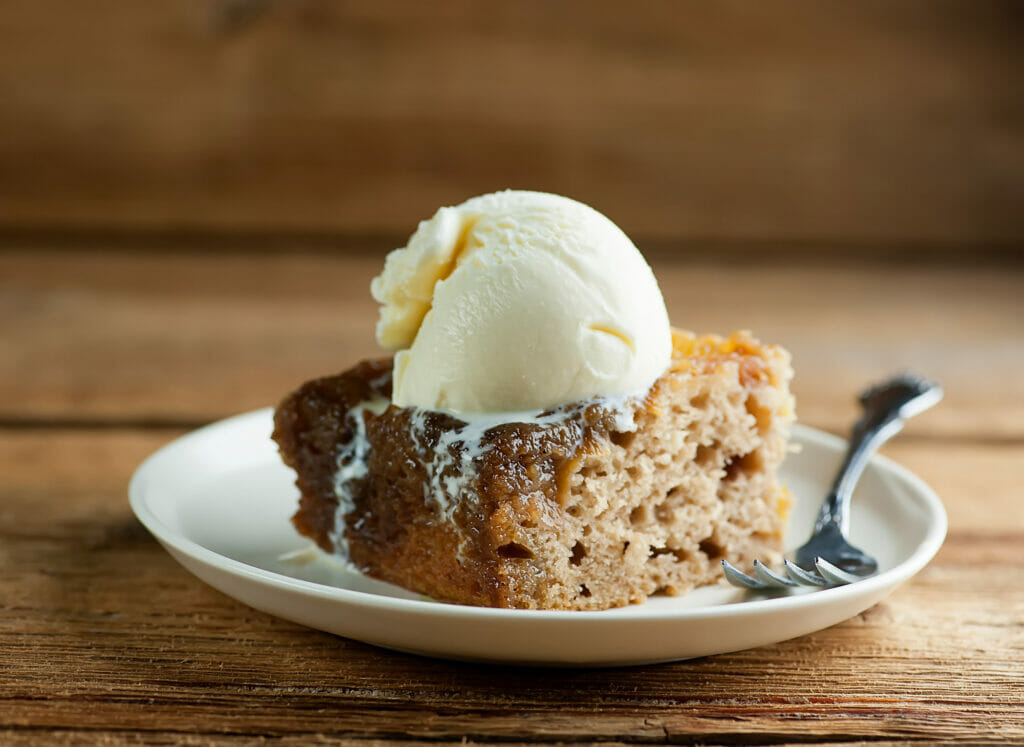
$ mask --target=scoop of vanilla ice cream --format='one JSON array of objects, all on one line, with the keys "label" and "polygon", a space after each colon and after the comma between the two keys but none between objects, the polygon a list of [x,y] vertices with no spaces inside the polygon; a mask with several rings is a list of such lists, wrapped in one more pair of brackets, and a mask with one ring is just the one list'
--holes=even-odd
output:
[{"label": "scoop of vanilla ice cream", "polygon": [[671,355],[671,332],[663,299],[651,269],[628,237],[606,217],[586,205],[561,196],[527,191],[506,191],[477,197],[455,207],[445,207],[419,226],[405,248],[389,253],[383,272],[371,284],[372,295],[382,306],[376,335],[381,346],[395,350],[393,400],[396,405],[464,413],[489,413],[545,409],[595,396],[641,394],[668,368]]}]

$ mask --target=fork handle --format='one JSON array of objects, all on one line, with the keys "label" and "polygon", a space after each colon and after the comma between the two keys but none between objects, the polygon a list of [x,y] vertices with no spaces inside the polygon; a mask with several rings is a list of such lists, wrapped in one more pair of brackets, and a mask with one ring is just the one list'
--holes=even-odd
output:
[{"label": "fork handle", "polygon": [[837,526],[844,535],[848,532],[850,501],[854,488],[870,458],[879,447],[902,430],[906,421],[900,414],[900,407],[884,402],[881,406],[867,404],[861,418],[854,424],[842,464],[816,520],[815,529],[816,534],[830,524]]}]

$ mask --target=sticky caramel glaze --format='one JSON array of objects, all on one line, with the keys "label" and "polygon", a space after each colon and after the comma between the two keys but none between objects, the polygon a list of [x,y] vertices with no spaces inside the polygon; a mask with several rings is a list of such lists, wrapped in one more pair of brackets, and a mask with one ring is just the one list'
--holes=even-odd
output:
[{"label": "sticky caramel glaze", "polygon": [[[351,563],[370,575],[439,598],[462,600],[468,596],[472,604],[489,604],[493,584],[473,551],[481,536],[480,516],[460,506],[449,521],[440,521],[437,509],[425,488],[429,481],[422,452],[412,438],[411,410],[391,406],[379,416],[364,412],[367,439],[370,445],[367,480],[352,486],[354,509],[347,515],[345,532]],[[425,417],[420,435],[422,447],[433,449],[444,431],[458,427],[459,421],[440,413],[431,413]],[[460,552],[466,561],[458,563]]]},{"label": "sticky caramel glaze", "polygon": [[[443,413],[425,413],[414,442],[411,409],[389,406],[382,414],[362,411],[369,448],[366,477],[350,483],[354,508],[346,517],[349,560],[368,574],[432,596],[488,606],[509,606],[505,580],[509,558],[521,558],[522,549],[513,542],[519,527],[553,524],[568,492],[568,477],[614,426],[614,415],[596,405],[572,407],[553,423],[506,423],[489,429],[483,434],[474,483],[469,487],[476,500],[463,500],[455,507],[450,521],[439,520],[437,506],[424,487],[429,481],[423,455],[434,451],[443,433],[460,428],[464,423]],[[390,361],[363,362],[348,372],[307,382],[276,409],[274,434],[284,461],[300,475],[297,483],[302,495],[293,525],[327,552],[336,551],[330,535],[335,530],[338,499],[334,493],[338,451],[352,439],[355,431],[347,413],[362,402],[379,396],[390,397]],[[457,440],[449,447],[456,465],[463,444]]]},{"label": "sticky caramel glaze", "polygon": [[329,552],[334,550],[329,534],[334,525],[334,518],[338,503],[334,486],[337,451],[353,438],[352,421],[347,417],[351,408],[368,399],[391,396],[391,359],[362,361],[345,374],[316,379],[308,382],[284,400],[275,412],[273,438],[277,442],[284,462],[295,470],[298,476],[296,483],[301,493],[299,509],[292,521],[300,533],[313,539],[319,547]]},{"label": "sticky caramel glaze", "polygon": [[597,405],[568,409],[564,418],[550,424],[510,423],[495,427],[485,433],[483,440],[485,449],[479,460],[476,487],[479,503],[477,510],[481,521],[480,542],[474,544],[476,564],[491,581],[489,604],[502,607],[518,606],[522,602],[509,596],[509,589],[517,585],[520,597],[531,583],[543,582],[544,568],[538,567],[535,574],[523,573],[521,564],[507,562],[511,558],[530,562],[533,554],[515,542],[522,529],[546,526],[554,528],[563,520],[562,514],[569,492],[569,477],[578,470],[584,456],[606,441],[615,416]]}]

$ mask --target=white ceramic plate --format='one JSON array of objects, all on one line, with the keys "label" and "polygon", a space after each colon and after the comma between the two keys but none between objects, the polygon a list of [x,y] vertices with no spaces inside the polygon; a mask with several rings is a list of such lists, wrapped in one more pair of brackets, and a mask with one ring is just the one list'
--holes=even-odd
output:
[{"label": "white ceramic plate", "polygon": [[[938,497],[914,475],[885,458],[873,458],[861,481],[852,508],[851,540],[878,558],[880,574],[853,585],[777,598],[755,598],[725,585],[702,588],[682,597],[654,597],[645,604],[598,612],[530,611],[481,608],[434,602],[385,583],[371,580],[315,550],[288,522],[298,498],[292,471],[283,466],[271,441],[272,410],[264,409],[216,423],[180,438],[155,453],[140,466],[130,483],[131,506],[140,520],[185,568],[217,589],[257,609],[308,626],[380,646],[437,657],[516,664],[588,666],[626,665],[677,660],[744,649],[789,639],[834,625],[872,606],[921,569],[938,551],[946,532],[946,516]],[[793,436],[801,451],[788,457],[782,475],[795,497],[786,543],[794,548],[805,539],[842,454],[843,441],[806,427],[795,427]]]}]

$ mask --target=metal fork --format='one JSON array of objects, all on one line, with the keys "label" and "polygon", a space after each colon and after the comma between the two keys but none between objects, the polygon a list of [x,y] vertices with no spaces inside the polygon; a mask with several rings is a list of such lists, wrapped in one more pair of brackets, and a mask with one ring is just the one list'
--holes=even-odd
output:
[{"label": "metal fork", "polygon": [[943,391],[938,384],[906,373],[864,390],[858,398],[864,412],[853,428],[843,463],[820,511],[811,538],[795,552],[795,561],[784,560],[785,575],[771,570],[757,559],[753,564],[753,575],[744,574],[726,560],[721,560],[726,579],[735,586],[762,592],[784,591],[799,586],[826,587],[847,584],[871,575],[877,570],[877,560],[845,540],[849,522],[849,504],[855,486],[871,455],[885,442],[901,431],[907,419],[931,407],[942,399]]}]

